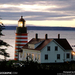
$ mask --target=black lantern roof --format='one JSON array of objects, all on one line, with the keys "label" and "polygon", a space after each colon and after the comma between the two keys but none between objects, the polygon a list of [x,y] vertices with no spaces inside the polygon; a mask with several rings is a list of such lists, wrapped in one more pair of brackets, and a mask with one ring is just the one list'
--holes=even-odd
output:
[{"label": "black lantern roof", "polygon": [[25,19],[24,21],[23,16],[20,16],[22,17],[18,20],[21,21],[25,22]]}]

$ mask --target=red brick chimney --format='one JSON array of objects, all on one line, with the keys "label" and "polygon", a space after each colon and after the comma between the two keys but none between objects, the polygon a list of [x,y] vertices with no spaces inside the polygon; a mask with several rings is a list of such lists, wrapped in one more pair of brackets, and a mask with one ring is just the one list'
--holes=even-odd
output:
[{"label": "red brick chimney", "polygon": [[38,34],[36,32],[35,37],[37,40],[38,38]]},{"label": "red brick chimney", "polygon": [[48,39],[48,34],[45,34],[45,39]]},{"label": "red brick chimney", "polygon": [[60,39],[60,34],[58,34],[58,39]]}]

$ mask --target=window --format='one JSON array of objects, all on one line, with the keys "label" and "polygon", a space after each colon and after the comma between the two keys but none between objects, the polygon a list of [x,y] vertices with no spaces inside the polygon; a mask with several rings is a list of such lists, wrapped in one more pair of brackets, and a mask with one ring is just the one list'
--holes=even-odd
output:
[{"label": "window", "polygon": [[34,58],[34,54],[32,54],[32,61]]},{"label": "window", "polygon": [[40,54],[38,54],[38,60],[40,60]]},{"label": "window", "polygon": [[46,53],[45,58],[45,60],[48,60],[48,55]]},{"label": "window", "polygon": [[20,58],[22,58],[22,53],[20,53]]},{"label": "window", "polygon": [[25,59],[26,58],[26,54],[25,52],[23,58]]},{"label": "window", "polygon": [[70,58],[70,54],[68,52],[66,55],[66,58]]},{"label": "window", "polygon": [[60,54],[57,54],[57,59],[60,59]]},{"label": "window", "polygon": [[35,60],[37,60],[37,53],[35,56]]},{"label": "window", "polygon": [[55,51],[58,51],[58,46],[55,46]]},{"label": "window", "polygon": [[47,51],[50,51],[50,46],[47,46]]}]

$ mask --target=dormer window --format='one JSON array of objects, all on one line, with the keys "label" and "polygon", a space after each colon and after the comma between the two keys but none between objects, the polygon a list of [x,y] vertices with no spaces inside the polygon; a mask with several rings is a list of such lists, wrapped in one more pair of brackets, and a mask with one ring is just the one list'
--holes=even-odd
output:
[{"label": "dormer window", "polygon": [[34,49],[34,44],[28,44],[28,48],[33,49]]}]

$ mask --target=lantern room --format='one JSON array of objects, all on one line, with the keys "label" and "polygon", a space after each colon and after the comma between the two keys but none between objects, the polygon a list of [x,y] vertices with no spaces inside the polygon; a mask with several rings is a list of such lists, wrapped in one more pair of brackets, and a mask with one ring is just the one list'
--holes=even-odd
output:
[{"label": "lantern room", "polygon": [[22,15],[18,22],[18,27],[25,27],[26,26],[26,22],[23,18],[23,17]]},{"label": "lantern room", "polygon": [[16,33],[27,33],[26,21],[22,18],[24,17],[22,15],[18,22],[18,27],[16,27]]}]

